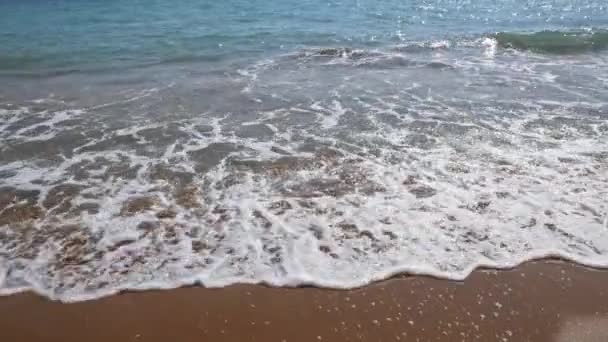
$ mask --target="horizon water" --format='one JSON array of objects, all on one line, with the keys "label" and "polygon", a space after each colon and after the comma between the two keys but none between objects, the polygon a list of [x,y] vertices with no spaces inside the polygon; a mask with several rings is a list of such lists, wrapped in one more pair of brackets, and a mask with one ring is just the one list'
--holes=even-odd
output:
[{"label": "horizon water", "polygon": [[600,0],[412,1],[227,1],[9,0],[0,2],[0,294],[31,290],[55,300],[76,301],[101,297],[125,290],[171,288],[194,284],[212,287],[241,283],[264,283],[276,286],[358,287],[405,272],[461,280],[477,267],[507,268],[535,258],[557,257],[592,266],[608,268],[608,6]]}]

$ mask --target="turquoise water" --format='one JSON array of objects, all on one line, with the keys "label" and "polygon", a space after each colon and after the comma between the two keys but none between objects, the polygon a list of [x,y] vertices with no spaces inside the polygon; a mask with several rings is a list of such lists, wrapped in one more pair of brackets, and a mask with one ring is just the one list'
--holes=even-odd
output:
[{"label": "turquoise water", "polygon": [[533,258],[557,257],[608,268],[608,8],[604,1],[445,0],[275,1],[45,0],[0,0],[0,295],[31,289],[52,299],[78,301],[134,289],[169,288],[193,284],[224,286],[236,283],[264,283],[279,286],[311,285],[335,288],[357,287],[404,272],[463,280],[475,267],[507,268]]},{"label": "turquoise water", "polygon": [[408,0],[368,1],[364,0],[322,1],[317,0],[251,1],[230,0],[221,2],[188,0],[178,2],[159,0],[108,1],[94,0],[5,0],[0,3],[0,68],[3,72],[46,69],[83,70],[137,66],[158,63],[185,62],[196,60],[215,61],[231,58],[255,56],[308,47],[345,47],[358,48],[417,41],[470,37],[502,31],[510,32],[577,29],[604,26],[608,24],[608,6],[601,0],[557,0],[547,1],[513,0],[497,1],[479,0],[475,1],[447,0],[422,1]]}]

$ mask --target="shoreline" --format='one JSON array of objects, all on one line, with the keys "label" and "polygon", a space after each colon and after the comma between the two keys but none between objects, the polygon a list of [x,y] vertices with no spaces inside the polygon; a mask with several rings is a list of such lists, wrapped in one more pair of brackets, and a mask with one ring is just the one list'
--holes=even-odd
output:
[{"label": "shoreline", "polygon": [[55,302],[30,292],[0,297],[0,340],[32,342],[37,341],[261,341],[529,341],[608,341],[608,290],[604,286],[608,281],[608,270],[596,269],[559,260],[549,259],[528,262],[514,268],[505,270],[478,269],[462,282],[422,276],[409,275],[399,276],[352,290],[335,290],[310,287],[290,288],[277,288],[264,285],[235,285],[224,288],[207,288],[192,286],[168,290],[133,291],[89,301],[70,303]]}]

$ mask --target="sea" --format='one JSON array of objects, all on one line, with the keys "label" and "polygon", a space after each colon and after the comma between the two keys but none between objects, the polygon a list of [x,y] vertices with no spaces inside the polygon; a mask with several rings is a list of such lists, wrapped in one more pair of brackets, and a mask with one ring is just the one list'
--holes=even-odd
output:
[{"label": "sea", "polygon": [[608,3],[602,0],[469,0],[0,0],[0,294],[31,291],[62,302],[89,300],[127,290],[167,289],[190,285],[222,287],[241,282],[289,287],[312,286],[337,289],[356,288],[397,275],[415,274],[462,281],[475,268],[509,268],[535,258],[557,258],[597,267],[608,267]]}]

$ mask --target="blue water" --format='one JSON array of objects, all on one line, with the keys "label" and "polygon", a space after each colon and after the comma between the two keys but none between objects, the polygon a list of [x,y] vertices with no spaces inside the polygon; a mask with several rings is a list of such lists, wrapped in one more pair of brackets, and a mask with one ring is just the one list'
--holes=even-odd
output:
[{"label": "blue water", "polygon": [[369,47],[405,42],[476,36],[497,32],[513,32],[602,27],[608,24],[608,5],[602,0],[503,0],[469,0],[393,0],[381,1],[361,0],[323,1],[317,0],[251,1],[233,0],[222,1],[190,0],[177,1],[155,0],[2,0],[0,4],[0,70],[74,69],[79,70],[126,67],[159,63],[186,62],[194,60],[213,61],[247,57],[307,47]]},{"label": "blue water", "polygon": [[510,267],[534,258],[559,257],[590,265],[608,267],[608,6],[604,0],[426,0],[275,0],[199,0],[0,0],[0,295],[29,289],[54,299],[73,301],[100,297],[124,290],[174,287],[192,284],[211,286],[261,282],[278,286],[311,285],[349,289],[405,272],[463,280],[475,267]]}]

